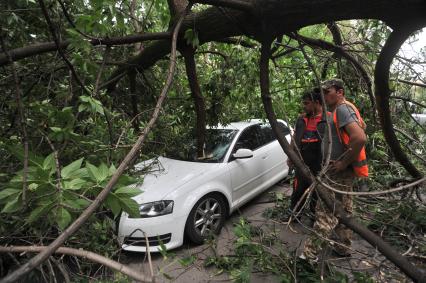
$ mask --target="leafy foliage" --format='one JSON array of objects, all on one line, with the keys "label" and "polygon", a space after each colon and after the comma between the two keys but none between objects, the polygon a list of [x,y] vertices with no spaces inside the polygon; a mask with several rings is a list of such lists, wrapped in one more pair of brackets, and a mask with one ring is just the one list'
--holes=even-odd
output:
[{"label": "leafy foliage", "polygon": [[[53,153],[44,158],[36,157],[30,159],[32,165],[28,167],[27,181],[28,187],[25,204],[23,198],[23,170],[19,171],[6,185],[6,189],[0,191],[0,204],[5,205],[0,213],[13,214],[24,209],[28,214],[21,214],[24,218],[28,217],[26,221],[30,224],[37,222],[39,231],[43,231],[56,224],[60,230],[65,229],[72,220],[82,212],[90,203],[92,198],[97,195],[116,170],[112,164],[109,168],[102,162],[98,167],[87,162],[83,165],[83,158],[74,161],[60,169],[55,162]],[[139,215],[137,203],[130,198],[141,193],[134,187],[128,186],[135,183],[135,179],[124,175],[119,181],[116,188],[108,197],[106,205],[113,213],[116,218],[122,209],[131,215]]]},{"label": "leafy foliage", "polygon": [[369,213],[363,213],[366,225],[372,230],[381,233],[386,241],[396,247],[402,252],[409,250],[416,254],[423,254],[426,249],[426,242],[423,236],[426,229],[425,207],[416,202],[414,196],[406,195],[403,202],[398,199],[387,199],[383,201],[379,199],[371,200],[369,204],[360,203],[358,214],[362,211],[368,211]]},{"label": "leafy foliage", "polygon": [[236,239],[234,242],[234,250],[235,254],[226,256],[213,256],[207,258],[205,264],[208,266],[213,265],[220,270],[220,272],[224,271],[229,273],[232,280],[236,282],[251,282],[251,274],[254,272],[271,273],[276,277],[277,282],[292,282],[296,281],[305,282],[371,282],[372,279],[367,275],[363,274],[356,274],[352,280],[349,280],[348,276],[330,267],[325,277],[322,278],[320,267],[312,265],[307,261],[296,257],[293,252],[283,251],[282,244],[278,241],[271,241],[270,237],[264,235],[263,231],[259,228],[251,225],[245,220],[241,218],[234,228]]}]

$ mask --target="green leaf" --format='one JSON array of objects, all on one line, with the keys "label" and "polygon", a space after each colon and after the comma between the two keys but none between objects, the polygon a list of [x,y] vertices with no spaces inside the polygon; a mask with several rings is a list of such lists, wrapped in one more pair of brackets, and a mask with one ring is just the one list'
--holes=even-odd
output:
[{"label": "green leaf", "polygon": [[63,129],[58,127],[50,127],[51,130],[55,133],[59,133],[63,131]]},{"label": "green leaf", "polygon": [[121,187],[117,189],[114,193],[119,197],[121,198],[126,197],[130,198],[138,195],[142,193],[142,191],[137,188],[136,188],[132,186],[128,186],[124,187]]},{"label": "green leaf", "polygon": [[75,200],[74,202],[78,205],[83,209],[84,209],[88,206],[89,206],[91,202],[85,199],[80,198],[80,199]]},{"label": "green leaf", "polygon": [[104,111],[103,106],[96,103],[94,104],[95,108],[95,111],[103,115],[104,115]]},{"label": "green leaf", "polygon": [[84,196],[77,196],[79,195],[69,193],[69,191],[64,191],[64,194],[62,194],[62,202],[68,206],[63,206],[65,207],[69,206],[67,207],[73,208],[76,210],[80,210],[84,209],[92,202],[86,199],[82,197]]},{"label": "green leaf", "polygon": [[80,112],[84,111],[88,108],[87,105],[83,104],[80,104],[78,108],[78,112]]},{"label": "green leaf", "polygon": [[89,102],[90,101],[90,97],[89,96],[81,95],[83,96],[79,96],[79,99],[83,102]]},{"label": "green leaf", "polygon": [[19,194],[12,200],[7,203],[1,212],[4,213],[10,213],[18,211],[21,207],[20,194]]},{"label": "green leaf", "polygon": [[122,186],[133,185],[137,183],[137,184],[141,184],[143,182],[143,178],[139,176],[138,178],[133,177],[128,175],[121,175],[119,179],[119,184]]},{"label": "green leaf", "polygon": [[196,259],[197,258],[193,255],[191,255],[191,256],[179,259],[179,262],[182,266],[187,267],[193,264]]},{"label": "green leaf", "polygon": [[77,210],[81,210],[87,207],[90,202],[84,199],[68,199],[63,202],[70,207],[71,207]]},{"label": "green leaf", "polygon": [[56,221],[61,230],[64,230],[68,225],[71,221],[71,216],[70,214],[65,208],[61,207],[57,209]]},{"label": "green leaf", "polygon": [[123,210],[128,213],[131,217],[138,217],[140,216],[139,209],[139,205],[135,200],[128,198],[119,198],[120,204]]},{"label": "green leaf", "polygon": [[64,182],[64,189],[74,190],[78,190],[81,189],[82,186],[88,182],[84,180],[79,178],[75,178],[77,179],[74,179],[69,182]]},{"label": "green leaf", "polygon": [[70,177],[73,172],[79,169],[80,169],[82,162],[84,158],[81,158],[77,160],[68,165],[61,170],[61,176],[62,178],[66,178]]},{"label": "green leaf", "polygon": [[49,212],[55,205],[55,203],[51,203],[47,205],[43,205],[39,206],[33,210],[32,211],[29,216],[27,220],[28,223],[31,223],[37,220],[42,216]]},{"label": "green leaf", "polygon": [[86,163],[86,167],[88,170],[89,175],[93,181],[99,182],[103,180],[102,176],[102,172],[95,166],[87,162]]},{"label": "green leaf", "polygon": [[109,174],[112,175],[115,173],[117,169],[116,168],[113,163],[112,165],[111,163],[111,166],[109,168]]},{"label": "green leaf", "polygon": [[43,162],[42,168],[44,169],[42,170],[48,170],[54,168],[55,166],[54,154],[52,153],[46,157]]},{"label": "green leaf", "polygon": [[109,169],[104,163],[100,163],[102,164],[98,167],[99,174],[100,172],[100,174],[99,178],[100,176],[99,182],[100,182],[106,179],[109,175]]},{"label": "green leaf", "polygon": [[[82,103],[80,104],[79,108],[79,112],[86,110],[90,110],[93,113],[99,113],[103,115],[104,113],[102,102],[92,97],[86,96],[80,96],[79,98]],[[83,66],[82,64],[83,69],[87,72],[88,71],[86,62],[83,62]]]},{"label": "green leaf", "polygon": [[68,177],[71,178],[87,178],[89,176],[87,168],[83,167],[83,168],[78,169],[72,172],[70,176]]},{"label": "green leaf", "polygon": [[112,213],[113,212],[115,218],[120,212],[121,210],[120,200],[114,193],[110,193],[107,198],[106,201],[106,206],[111,209]]},{"label": "green leaf", "polygon": [[[173,253],[169,252],[163,242],[160,239],[160,246],[158,251],[160,252],[163,257],[163,260],[167,260],[170,256],[170,258],[174,258],[176,255]],[[171,276],[170,279],[173,279]],[[162,273],[163,275],[165,274],[163,273]]]},{"label": "green leaf", "polygon": [[66,29],[66,31],[71,37],[75,37],[80,38],[81,36],[75,29],[69,28],[70,29]]},{"label": "green leaf", "polygon": [[[174,277],[164,272],[161,273],[163,277],[164,276],[166,279],[170,280],[174,279]],[[163,255],[164,260],[167,259],[167,258],[168,257]]]},{"label": "green leaf", "polygon": [[39,186],[39,184],[35,183],[31,183],[30,185],[29,183],[28,190],[31,191],[35,191]]},{"label": "green leaf", "polygon": [[[14,143],[13,145],[6,145],[7,150],[11,153],[21,161],[24,161],[25,157],[24,151],[22,146],[18,143]],[[30,151],[28,154],[29,164],[36,165],[40,167],[43,161],[43,158],[37,155]]]},{"label": "green leaf", "polygon": [[199,46],[199,42],[198,35],[197,31],[192,29],[189,29],[185,31],[184,38],[186,39],[186,43],[189,45],[190,44],[193,48],[197,48]]},{"label": "green leaf", "polygon": [[0,200],[6,198],[15,194],[18,194],[23,190],[11,188],[7,188],[0,191]]}]

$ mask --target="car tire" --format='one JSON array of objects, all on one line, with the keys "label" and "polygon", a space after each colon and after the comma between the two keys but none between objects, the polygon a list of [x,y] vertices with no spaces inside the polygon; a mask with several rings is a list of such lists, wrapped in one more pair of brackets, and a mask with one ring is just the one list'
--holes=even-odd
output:
[{"label": "car tire", "polygon": [[193,243],[200,244],[213,235],[219,233],[224,224],[227,214],[227,206],[225,201],[221,195],[217,194],[209,194],[200,199],[194,206],[191,211],[186,222],[185,229],[185,234]]}]

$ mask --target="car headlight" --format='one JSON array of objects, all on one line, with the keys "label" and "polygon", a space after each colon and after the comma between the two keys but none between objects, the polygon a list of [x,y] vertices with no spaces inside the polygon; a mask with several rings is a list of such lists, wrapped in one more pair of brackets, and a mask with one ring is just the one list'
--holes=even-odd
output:
[{"label": "car headlight", "polygon": [[173,210],[174,202],[170,200],[162,200],[164,201],[159,201],[141,204],[139,209],[140,213],[140,217],[143,218],[154,217],[169,214],[173,212]]}]

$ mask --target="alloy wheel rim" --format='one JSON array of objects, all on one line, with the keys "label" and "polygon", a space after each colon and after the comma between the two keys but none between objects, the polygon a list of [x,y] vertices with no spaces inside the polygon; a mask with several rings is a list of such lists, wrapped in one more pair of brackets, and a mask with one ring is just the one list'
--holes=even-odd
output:
[{"label": "alloy wheel rim", "polygon": [[208,198],[201,202],[198,206],[195,213],[194,220],[194,227],[198,235],[202,236],[202,237],[206,236],[210,233],[216,231],[220,223],[222,216],[222,211],[221,207],[219,203],[216,199],[212,198]]}]

